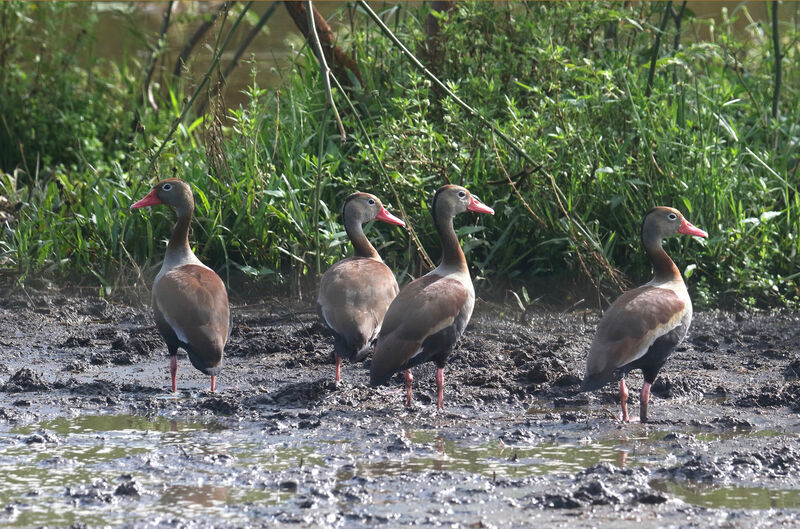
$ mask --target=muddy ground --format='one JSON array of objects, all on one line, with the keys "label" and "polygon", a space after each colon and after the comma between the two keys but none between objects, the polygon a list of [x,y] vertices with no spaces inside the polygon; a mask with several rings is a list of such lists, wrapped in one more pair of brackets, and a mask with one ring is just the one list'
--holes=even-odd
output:
[{"label": "muddy ground", "polygon": [[[797,527],[800,522],[800,314],[697,313],[689,336],[654,384],[649,424],[620,424],[614,386],[589,395],[576,393],[598,312],[520,314],[510,308],[478,301],[474,318],[445,371],[445,411],[435,410],[433,368],[415,368],[414,408],[404,409],[401,377],[376,390],[367,385],[369,361],[343,366],[343,384],[334,386],[330,337],[309,304],[267,303],[234,307],[234,327],[216,394],[209,393],[209,381],[180,356],[177,395],[170,394],[166,351],[155,330],[148,308],[50,292],[16,292],[0,297],[0,526],[271,527],[530,527],[536,524],[577,527]],[[629,377],[632,416],[638,416],[639,374]]]}]

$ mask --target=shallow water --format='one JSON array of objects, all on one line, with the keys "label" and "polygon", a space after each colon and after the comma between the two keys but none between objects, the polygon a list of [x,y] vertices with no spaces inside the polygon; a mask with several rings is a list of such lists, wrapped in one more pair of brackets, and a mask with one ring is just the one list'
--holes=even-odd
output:
[{"label": "shallow water", "polygon": [[800,509],[800,490],[774,489],[754,487],[722,487],[686,482],[680,482],[668,480],[652,480],[649,485],[657,490],[671,494],[690,504],[704,507],[715,508],[764,510],[769,509]]},{"label": "shallow water", "polygon": [[[492,479],[574,474],[602,462],[620,468],[661,463],[670,456],[663,440],[669,432],[648,430],[640,424],[603,439],[591,438],[575,442],[548,442],[517,446],[497,441],[473,443],[451,439],[436,430],[404,430],[400,453],[368,450],[351,440],[330,438],[304,442],[290,436],[259,442],[259,426],[252,424],[230,426],[218,421],[185,421],[162,416],[92,415],[48,420],[15,428],[0,435],[0,471],[6,480],[0,494],[0,505],[10,506],[0,520],[9,526],[68,525],[79,521],[91,525],[114,524],[144,517],[167,518],[179,510],[184,518],[210,516],[234,523],[248,520],[247,509],[239,508],[250,504],[264,506],[284,504],[297,495],[300,482],[280,478],[284,470],[303,469],[328,473],[339,484],[355,479],[372,479],[440,472]],[[651,480],[651,487],[698,506],[744,509],[800,508],[800,491],[749,487],[707,487],[689,481]],[[692,433],[697,440],[708,441],[729,438],[729,433]],[[766,430],[738,433],[753,436],[776,436],[784,432]],[[134,482],[133,492],[123,488]]]},{"label": "shallow water", "polygon": [[[120,522],[146,516],[171,516],[177,508],[191,515],[213,514],[234,521],[241,513],[228,513],[227,507],[249,503],[272,504],[282,501],[287,494],[256,485],[240,483],[224,467],[258,465],[271,469],[285,468],[305,457],[307,461],[313,461],[309,450],[273,447],[261,449],[249,434],[245,437],[216,422],[189,422],[161,417],[146,417],[130,415],[97,415],[55,419],[14,429],[0,436],[0,472],[5,480],[0,495],[0,505],[12,505],[5,521],[14,526],[49,525],[67,525],[79,521],[90,525]],[[118,487],[134,481],[138,492],[131,494]],[[190,460],[191,465],[173,463],[177,459]]]}]

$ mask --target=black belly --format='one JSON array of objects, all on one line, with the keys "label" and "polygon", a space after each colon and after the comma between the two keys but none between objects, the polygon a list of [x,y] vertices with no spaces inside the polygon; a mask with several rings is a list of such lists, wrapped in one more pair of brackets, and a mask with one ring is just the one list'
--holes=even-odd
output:
[{"label": "black belly", "polygon": [[676,347],[683,339],[687,333],[691,320],[691,316],[687,315],[681,320],[680,324],[670,331],[657,339],[650,347],[645,355],[638,359],[616,370],[615,376],[623,375],[632,370],[641,369],[643,373],[645,382],[652,384],[655,380],[660,370],[663,366]]},{"label": "black belly", "polygon": [[455,319],[453,324],[441,330],[425,339],[422,344],[422,351],[407,362],[403,369],[407,369],[426,362],[433,361],[438,368],[443,368],[450,354],[461,335],[462,335],[468,321],[466,314],[462,311]]}]

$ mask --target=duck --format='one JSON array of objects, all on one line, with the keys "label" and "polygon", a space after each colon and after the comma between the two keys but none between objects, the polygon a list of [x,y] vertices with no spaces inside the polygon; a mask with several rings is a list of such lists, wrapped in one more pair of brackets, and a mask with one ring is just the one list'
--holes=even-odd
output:
[{"label": "duck", "polygon": [[406,395],[405,406],[412,407],[412,379],[411,368],[426,362],[434,362],[436,366],[437,404],[438,410],[443,408],[444,369],[447,359],[471,318],[475,301],[475,293],[466,260],[453,226],[453,218],[460,213],[469,212],[494,215],[494,210],[473,196],[466,188],[455,185],[446,185],[439,188],[434,195],[431,211],[442,246],[442,257],[438,266],[430,272],[406,285],[392,302],[387,311],[378,337],[370,369],[370,382],[372,386],[381,385],[397,372],[404,371]]},{"label": "duck", "polygon": [[662,246],[663,240],[677,234],[682,234],[706,238],[708,234],[690,223],[677,209],[661,206],[650,209],[643,217],[641,228],[641,242],[652,264],[654,275],[650,282],[626,292],[612,303],[601,318],[588,353],[586,368],[580,391],[596,390],[619,378],[619,394],[623,421],[629,422],[627,406],[628,392],[624,377],[630,370],[641,369],[644,377],[640,398],[640,422],[647,422],[648,407],[651,387],[664,364],[689,331],[693,313],[692,303],[681,273]]},{"label": "duck", "polygon": [[361,362],[368,354],[379,333],[386,311],[400,289],[393,273],[364,234],[362,224],[377,220],[405,227],[405,222],[387,211],[379,199],[371,193],[356,192],[347,197],[342,206],[342,215],[346,233],[354,248],[354,255],[337,262],[322,275],[317,299],[318,311],[322,319],[334,334],[335,384],[341,382],[341,362],[343,358]]},{"label": "duck", "polygon": [[226,287],[220,277],[196,257],[189,244],[188,233],[194,209],[194,198],[190,185],[176,177],[158,182],[146,196],[132,205],[134,209],[165,204],[174,209],[178,217],[168,242],[162,266],[153,283],[152,290],[152,305],[156,327],[166,344],[170,358],[170,371],[172,391],[177,393],[177,353],[179,348],[183,349],[194,367],[211,378],[211,392],[216,392],[216,378],[221,369],[224,349],[230,334],[231,318]]}]

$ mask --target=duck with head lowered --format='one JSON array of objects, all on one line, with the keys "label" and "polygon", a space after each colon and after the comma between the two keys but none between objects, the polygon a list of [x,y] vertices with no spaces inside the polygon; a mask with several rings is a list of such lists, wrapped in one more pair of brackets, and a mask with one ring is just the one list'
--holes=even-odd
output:
[{"label": "duck with head lowered", "polygon": [[165,204],[176,210],[177,220],[168,243],[162,266],[154,281],[152,289],[152,303],[156,325],[167,346],[170,357],[170,373],[173,392],[177,391],[177,348],[185,349],[193,366],[211,378],[211,392],[216,390],[216,378],[221,368],[224,348],[230,333],[230,314],[226,288],[219,276],[196,257],[189,244],[188,234],[194,207],[193,193],[189,185],[180,179],[173,178],[158,182],[146,196],[132,205],[130,209]]},{"label": "duck with head lowered", "polygon": [[494,214],[492,209],[481,202],[462,186],[446,185],[437,190],[433,200],[432,211],[435,226],[442,244],[442,260],[434,270],[406,285],[394,300],[387,311],[378,338],[371,366],[371,382],[373,386],[382,384],[398,371],[405,370],[406,406],[411,406],[413,377],[409,371],[412,367],[431,360],[436,364],[437,404],[439,409],[443,408],[443,369],[450,354],[470,319],[474,307],[475,295],[466,260],[453,226],[453,219],[457,214],[469,212]]},{"label": "duck with head lowered", "polygon": [[596,390],[616,379],[620,380],[619,390],[623,421],[628,421],[627,400],[628,394],[623,375],[634,369],[641,369],[644,375],[640,401],[640,421],[646,422],[651,386],[670,355],[687,334],[693,314],[691,300],[680,272],[661,245],[664,239],[679,233],[706,238],[707,233],[688,222],[678,210],[667,207],[655,207],[644,216],[641,229],[641,239],[645,250],[652,263],[655,276],[649,283],[625,293],[608,308],[600,321],[588,354],[586,370],[580,391]]},{"label": "duck with head lowered", "polygon": [[387,211],[375,195],[356,192],[347,197],[342,207],[345,230],[354,248],[354,255],[338,262],[325,272],[321,278],[317,302],[320,315],[334,335],[335,383],[340,382],[341,358],[358,361],[365,358],[378,335],[387,309],[398,292],[398,284],[393,274],[364,234],[362,224],[376,220],[405,227],[404,222]]}]

